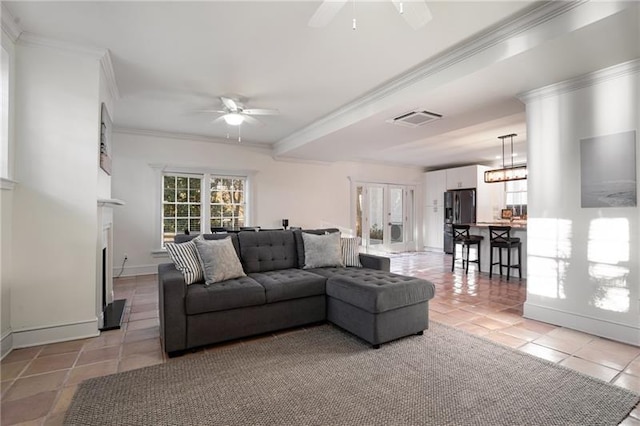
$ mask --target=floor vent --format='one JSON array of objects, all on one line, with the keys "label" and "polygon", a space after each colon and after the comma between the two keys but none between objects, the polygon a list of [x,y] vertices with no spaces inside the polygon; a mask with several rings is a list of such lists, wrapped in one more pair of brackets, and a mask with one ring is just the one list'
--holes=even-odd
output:
[{"label": "floor vent", "polygon": [[407,127],[416,127],[421,126],[430,122],[440,119],[442,115],[435,113],[427,111],[412,111],[386,121],[388,122]]}]

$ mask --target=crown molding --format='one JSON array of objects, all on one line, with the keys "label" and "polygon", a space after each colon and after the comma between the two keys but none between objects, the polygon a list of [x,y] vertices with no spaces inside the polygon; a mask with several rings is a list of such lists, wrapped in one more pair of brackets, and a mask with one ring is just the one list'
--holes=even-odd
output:
[{"label": "crown molding", "polygon": [[18,38],[16,43],[26,46],[45,47],[88,56],[93,57],[99,60],[106,79],[107,86],[113,99],[115,100],[119,99],[120,95],[109,50],[104,48],[99,48],[91,46],[59,40],[41,36],[30,32],[22,32]]},{"label": "crown molding", "polygon": [[271,145],[267,144],[251,142],[238,142],[234,140],[230,140],[186,133],[181,133],[153,130],[119,127],[114,127],[111,132],[137,136],[142,136],[180,140],[211,143],[236,146],[234,147],[249,148],[270,153],[271,151]]},{"label": "crown molding", "polygon": [[640,73],[640,59],[636,59],[609,67],[574,78],[519,94],[518,97],[522,102],[527,103],[552,96],[556,96],[599,84],[625,76]]},{"label": "crown molding", "polygon": [[9,11],[5,4],[1,2],[0,7],[1,27],[4,32],[10,39],[15,44],[23,31],[16,19]]},{"label": "crown molding", "polygon": [[106,49],[105,53],[100,59],[100,63],[105,76],[108,89],[113,99],[116,100],[120,98],[120,95],[113,66],[111,59],[110,50]]},{"label": "crown molding", "polygon": [[303,145],[305,138],[314,137],[323,134],[322,128],[334,121],[344,121],[344,116],[362,110],[375,110],[374,104],[379,101],[399,91],[409,88],[413,85],[429,77],[441,72],[482,52],[508,40],[530,29],[538,26],[568,12],[581,5],[589,2],[589,0],[578,0],[574,1],[550,1],[539,6],[535,6],[507,23],[499,24],[486,30],[470,41],[445,52],[409,71],[393,81],[369,92],[359,99],[336,110],[304,128],[275,143],[275,151],[279,154]]},{"label": "crown molding", "polygon": [[97,59],[101,59],[108,51],[103,48],[98,48],[91,46],[59,40],[41,36],[36,34],[25,31],[23,31],[16,42],[21,45],[27,46],[44,47],[56,49],[83,55],[93,56]]}]

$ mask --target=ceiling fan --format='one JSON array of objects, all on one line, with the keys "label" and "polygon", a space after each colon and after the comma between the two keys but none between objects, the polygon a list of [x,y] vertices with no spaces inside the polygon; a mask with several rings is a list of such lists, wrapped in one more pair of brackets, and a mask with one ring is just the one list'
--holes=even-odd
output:
[{"label": "ceiling fan", "polygon": [[[390,0],[396,8],[398,12],[415,31],[427,24],[432,18],[431,13],[425,1],[426,0]],[[326,26],[338,13],[344,7],[348,0],[324,0],[320,5],[309,21],[307,26],[318,28]],[[353,22],[353,29],[356,30],[356,20],[354,15]],[[353,1],[355,6],[355,0],[350,0]]]},{"label": "ceiling fan", "polygon": [[245,121],[251,124],[262,124],[261,122],[253,117],[255,115],[275,115],[279,114],[279,111],[275,109],[254,109],[246,108],[244,104],[238,100],[233,99],[229,97],[221,96],[220,99],[223,106],[223,110],[203,110],[203,112],[211,112],[220,114],[224,114],[214,121],[223,120],[229,125],[234,126],[239,126]]}]

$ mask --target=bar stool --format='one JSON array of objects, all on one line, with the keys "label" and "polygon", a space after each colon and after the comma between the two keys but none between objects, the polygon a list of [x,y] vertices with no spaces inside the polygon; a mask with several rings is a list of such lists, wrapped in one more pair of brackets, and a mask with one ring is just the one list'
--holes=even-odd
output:
[{"label": "bar stool", "polygon": [[[470,225],[464,225],[452,224],[453,234],[453,255],[451,272],[452,271],[453,273],[456,260],[456,245],[462,245],[462,265],[465,269],[465,273],[468,273],[469,263],[472,262],[478,264],[478,272],[480,272],[480,244],[484,236],[476,235],[470,235],[469,232]],[[469,260],[469,254],[471,245],[477,245],[477,256],[476,260]],[[464,250],[466,246],[466,259],[465,261]]]},{"label": "bar stool", "polygon": [[[520,280],[522,278],[521,265],[521,248],[522,244],[520,238],[510,237],[511,227],[509,226],[489,226],[490,240],[490,278],[492,277],[492,273],[494,265],[499,265],[500,269],[500,275],[502,276],[503,267],[507,266],[507,282],[510,277],[510,272],[512,268],[517,268]],[[511,265],[511,252],[513,248],[517,249],[517,253],[518,261],[517,265]],[[499,253],[499,261],[494,263],[493,260],[494,249],[498,247]],[[503,250],[507,249],[507,264],[503,265]]]}]

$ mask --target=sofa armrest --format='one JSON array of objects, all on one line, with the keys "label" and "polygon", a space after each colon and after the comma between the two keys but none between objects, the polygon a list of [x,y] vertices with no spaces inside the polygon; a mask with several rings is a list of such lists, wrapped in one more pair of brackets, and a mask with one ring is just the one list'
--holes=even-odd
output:
[{"label": "sofa armrest", "polygon": [[361,264],[366,268],[374,269],[383,271],[388,272],[390,271],[390,258],[386,257],[369,254],[360,253],[359,256]]},{"label": "sofa armrest", "polygon": [[174,263],[158,264],[159,303],[160,335],[164,351],[168,353],[186,349],[186,314],[185,303],[187,288],[183,275],[176,269]]}]

